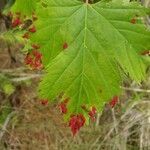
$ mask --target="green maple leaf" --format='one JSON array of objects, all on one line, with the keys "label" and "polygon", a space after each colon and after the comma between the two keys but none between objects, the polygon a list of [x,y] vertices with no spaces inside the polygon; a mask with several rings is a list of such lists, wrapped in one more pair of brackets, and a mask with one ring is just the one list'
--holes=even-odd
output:
[{"label": "green maple leaf", "polygon": [[38,0],[15,0],[15,2],[11,9],[12,12],[16,13],[17,12],[21,12],[21,15],[24,16],[24,15],[30,17],[35,10],[36,8],[36,1]]},{"label": "green maple leaf", "polygon": [[[139,55],[140,51],[150,49],[150,33],[147,27],[142,22],[140,16],[145,15],[147,10],[137,3],[130,3],[124,0],[115,0],[110,2],[106,1],[102,1],[92,4],[85,3],[78,0],[48,0],[47,6],[38,10],[39,14],[39,20],[36,25],[37,27],[37,33],[32,37],[33,42],[40,43],[44,58],[44,62],[47,67],[47,73],[40,85],[40,95],[44,98],[53,99],[58,95],[63,92],[65,96],[70,98],[68,106],[69,114],[74,113],[83,113],[81,106],[85,105],[89,107],[94,105],[99,109],[115,95],[120,94],[120,86],[123,80],[124,74],[129,75],[131,79],[132,79],[139,83],[145,76],[145,65],[142,57]],[[135,24],[131,21],[134,17],[138,16]],[[67,43],[68,47],[63,50],[63,43]]]}]

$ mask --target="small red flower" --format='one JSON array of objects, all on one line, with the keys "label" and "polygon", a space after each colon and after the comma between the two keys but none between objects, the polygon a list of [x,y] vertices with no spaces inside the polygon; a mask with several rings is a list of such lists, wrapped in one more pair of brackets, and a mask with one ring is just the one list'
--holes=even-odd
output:
[{"label": "small red flower", "polygon": [[81,114],[77,114],[79,115],[73,115],[71,116],[69,121],[69,125],[71,129],[73,136],[75,136],[75,134],[79,131],[82,126],[84,126],[85,122],[86,121],[84,116]]},{"label": "small red flower", "polygon": [[42,55],[39,51],[38,53],[38,50],[33,50],[32,52],[28,53],[26,57],[25,58],[25,64],[28,65],[33,69],[38,69],[39,70],[43,68],[42,59]]},{"label": "small red flower", "polygon": [[32,48],[35,49],[39,49],[41,47],[39,45],[33,44],[32,43]]},{"label": "small red flower", "polygon": [[129,21],[133,24],[136,24],[137,20],[134,18],[133,18]]},{"label": "small red flower", "polygon": [[18,26],[22,23],[20,19],[21,18],[17,18],[13,20],[12,23],[12,27],[14,27],[14,28]]},{"label": "small red flower", "polygon": [[36,30],[35,26],[32,27],[27,30],[32,33],[35,33],[36,31]]},{"label": "small red flower", "polygon": [[30,66],[34,69],[35,69],[39,70],[43,68],[43,64],[40,62],[42,61],[36,60],[36,57],[35,60],[33,64]]},{"label": "small red flower", "polygon": [[44,106],[48,105],[48,100],[47,99],[43,99],[42,101],[41,99],[41,104]]},{"label": "small red flower", "polygon": [[30,54],[27,54],[25,58],[25,64],[27,65],[32,64],[32,58]]},{"label": "small red flower", "polygon": [[63,45],[63,49],[67,49],[68,48],[68,44],[65,42]]},{"label": "small red flower", "polygon": [[91,107],[93,108],[88,112],[90,113],[88,113],[92,121],[95,122],[96,120],[96,108],[95,107]]},{"label": "small red flower", "polygon": [[66,99],[60,103],[59,106],[61,113],[66,114],[67,112],[67,104],[69,99]]},{"label": "small red flower", "polygon": [[22,37],[22,38],[26,39],[30,39],[28,38],[30,37],[28,32],[26,32]]},{"label": "small red flower", "polygon": [[119,98],[118,96],[114,96],[110,102],[109,101],[109,105],[113,108],[118,102]]},{"label": "small red flower", "polygon": [[37,60],[41,60],[42,56],[42,55],[38,50],[34,50],[32,51],[33,57],[34,55]]},{"label": "small red flower", "polygon": [[67,112],[67,108],[65,103],[61,102],[60,105],[60,109],[61,113],[66,114]]}]

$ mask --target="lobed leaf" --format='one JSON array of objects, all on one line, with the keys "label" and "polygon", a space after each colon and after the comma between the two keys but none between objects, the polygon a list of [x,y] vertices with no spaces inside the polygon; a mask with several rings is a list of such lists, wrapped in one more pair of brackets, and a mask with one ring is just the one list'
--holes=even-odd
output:
[{"label": "lobed leaf", "polygon": [[[122,0],[105,1],[107,0],[100,1],[94,4],[88,4],[75,0],[50,0],[46,2],[46,7],[40,6],[38,11],[40,15],[39,20],[36,25],[37,31],[32,38],[32,41],[41,45],[43,56],[44,54],[44,63],[47,68],[47,73],[40,85],[40,95],[44,98],[53,99],[62,92],[65,96],[70,98],[68,106],[69,114],[76,113],[84,113],[81,107],[83,104],[89,107],[94,105],[100,110],[104,104],[106,102],[114,96],[120,94],[120,86],[123,80],[123,74],[129,75],[131,79],[132,79],[139,83],[144,79],[146,66],[140,53],[143,50],[150,49],[150,32],[146,26],[142,21],[141,16],[144,16],[148,10],[137,3],[129,2]],[[66,49],[62,49],[65,42],[68,45]],[[132,18],[136,18],[136,23],[131,22]]]}]

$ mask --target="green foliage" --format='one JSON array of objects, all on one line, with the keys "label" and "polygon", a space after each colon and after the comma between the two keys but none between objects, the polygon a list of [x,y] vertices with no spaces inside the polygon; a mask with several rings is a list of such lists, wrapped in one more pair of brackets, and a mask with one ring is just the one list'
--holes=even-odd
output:
[{"label": "green foliage", "polygon": [[0,83],[0,88],[5,94],[10,95],[14,92],[15,88],[15,87],[8,78],[1,74],[0,75],[0,81],[1,85]]},{"label": "green foliage", "polygon": [[[44,56],[44,63],[47,68],[47,73],[40,85],[40,95],[44,98],[53,99],[61,93],[64,93],[64,97],[69,97],[70,99],[68,106],[69,110],[69,114],[74,113],[83,113],[81,107],[82,105],[86,105],[89,107],[94,105],[100,110],[105,102],[109,101],[114,95],[117,95],[121,92],[119,87],[122,83],[124,74],[128,75],[132,79],[139,83],[144,79],[146,66],[143,59],[140,55],[140,51],[150,49],[150,33],[147,27],[143,23],[141,17],[145,15],[149,10],[134,2],[130,2],[122,0],[117,0],[109,1],[104,0],[94,4],[87,4],[77,0],[54,0],[49,0],[46,7],[40,5],[38,9],[38,16],[39,18],[36,24],[37,32],[32,36],[32,41],[41,45],[42,52]],[[63,44],[65,43],[69,44],[67,49],[63,49]],[[136,23],[131,23],[132,18],[136,18]]]},{"label": "green foliage", "polygon": [[11,95],[13,93],[15,89],[13,85],[9,83],[5,84],[4,84],[3,88],[4,92],[8,95]]},{"label": "green foliage", "polygon": [[36,0],[16,0],[14,4],[11,9],[13,13],[14,12],[21,12],[22,16],[26,15],[27,16],[31,16],[34,11],[35,11],[36,7]]}]

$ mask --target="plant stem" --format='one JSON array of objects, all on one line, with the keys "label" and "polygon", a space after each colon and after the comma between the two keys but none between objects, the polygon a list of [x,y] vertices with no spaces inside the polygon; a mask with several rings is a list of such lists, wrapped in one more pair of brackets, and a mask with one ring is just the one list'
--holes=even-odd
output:
[{"label": "plant stem", "polygon": [[86,0],[86,4],[88,4],[88,1],[90,0]]}]

